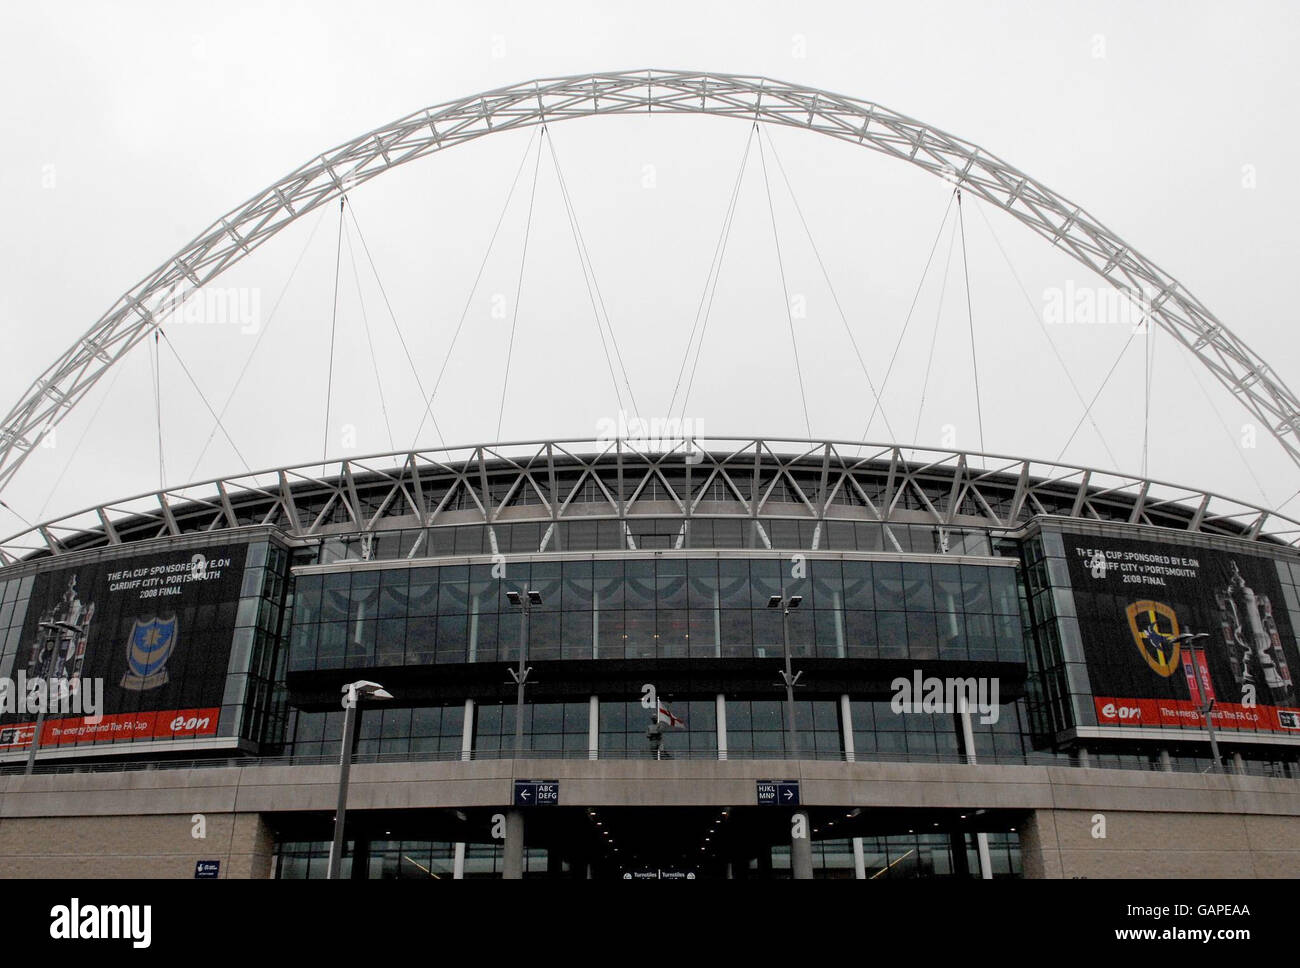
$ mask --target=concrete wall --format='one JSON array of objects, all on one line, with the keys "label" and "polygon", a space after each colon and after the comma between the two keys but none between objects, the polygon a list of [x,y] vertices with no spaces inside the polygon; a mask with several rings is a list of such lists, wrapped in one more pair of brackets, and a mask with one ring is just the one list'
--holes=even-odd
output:
[{"label": "concrete wall", "polygon": [[[754,804],[756,779],[799,778],[805,806],[1016,811],[1021,817],[1022,858],[1027,877],[1300,877],[1300,781],[1248,777],[1048,767],[943,765],[861,762],[573,760],[358,764],[352,771],[349,810],[502,807],[511,803],[513,778],[559,779],[563,806],[718,806]],[[192,877],[195,860],[221,860],[223,877],[269,876],[274,814],[287,811],[333,812],[338,768],[325,766],[237,768],[0,776],[0,876],[137,876]],[[199,812],[207,817],[207,840],[192,839],[190,817]],[[1096,815],[1105,817],[1105,838],[1093,837]]]},{"label": "concrete wall", "polygon": [[206,814],[206,838],[196,840],[191,814],[101,816],[16,817],[0,819],[0,877],[13,878],[194,878],[196,861],[220,861],[220,878],[268,878],[271,873],[273,841],[270,829],[258,814]]}]

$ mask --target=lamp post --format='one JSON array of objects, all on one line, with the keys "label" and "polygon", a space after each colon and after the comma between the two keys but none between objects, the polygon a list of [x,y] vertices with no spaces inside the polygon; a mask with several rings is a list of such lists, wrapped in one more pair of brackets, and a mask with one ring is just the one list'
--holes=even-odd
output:
[{"label": "lamp post", "polygon": [[769,597],[768,608],[782,608],[784,669],[782,676],[786,689],[787,719],[789,729],[790,751],[793,757],[797,759],[799,755],[798,735],[795,723],[794,688],[803,672],[796,675],[792,674],[788,624],[790,611],[801,606],[802,596],[795,595],[785,599],[780,594]]},{"label": "lamp post", "polygon": [[517,694],[514,755],[516,759],[520,758],[523,746],[523,712],[525,687],[531,668],[525,665],[527,656],[531,607],[542,605],[542,598],[539,591],[529,589],[522,594],[517,591],[506,591],[507,598],[511,605],[522,610],[520,629],[518,669],[509,671],[517,686]]},{"label": "lamp post", "polygon": [[[789,731],[790,756],[797,760],[800,754],[798,734],[795,717],[794,688],[803,672],[794,675],[792,669],[789,636],[789,616],[791,610],[800,607],[803,596],[793,595],[786,598],[781,595],[774,595],[769,598],[768,608],[780,608],[782,613],[784,667],[782,675],[786,691],[786,706]],[[792,871],[794,879],[812,879],[811,834],[810,818],[806,810],[801,807],[794,812],[792,820],[792,845],[791,849]]]},{"label": "lamp post", "polygon": [[[516,685],[516,714],[514,748],[514,757],[517,762],[522,757],[523,745],[524,694],[531,667],[526,666],[529,641],[530,613],[533,607],[542,605],[543,601],[539,591],[527,589],[522,594],[518,591],[507,591],[506,596],[511,605],[521,610],[519,649],[517,669],[511,669],[510,674]],[[522,810],[512,805],[506,814],[506,831],[502,872],[504,879],[521,879],[523,874],[523,850],[524,820]]]},{"label": "lamp post", "polygon": [[[1213,771],[1223,773],[1216,735],[1210,715],[1215,703],[1215,697],[1205,695],[1206,691],[1200,688],[1198,666],[1194,663],[1191,667],[1191,676],[1189,693],[1198,712],[1203,717],[1211,749]],[[1180,643],[1187,647],[1191,642],[1210,637],[1208,633],[1198,633],[1184,632],[1176,636],[1171,637],[1170,641]]]},{"label": "lamp post", "polygon": [[327,873],[327,879],[339,879],[341,869],[347,796],[353,747],[355,741],[357,708],[360,699],[388,700],[394,697],[376,682],[361,680],[346,684],[342,688],[342,705],[345,712],[344,719],[343,743],[340,755],[340,772],[337,804],[334,825],[334,833]]}]

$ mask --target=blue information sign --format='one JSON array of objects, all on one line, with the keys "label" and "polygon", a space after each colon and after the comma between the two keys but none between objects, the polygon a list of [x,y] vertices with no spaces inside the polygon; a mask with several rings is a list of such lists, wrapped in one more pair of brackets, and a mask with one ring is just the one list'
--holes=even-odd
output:
[{"label": "blue information sign", "polygon": [[196,862],[194,878],[199,879],[214,879],[219,878],[220,861],[216,860],[201,860]]},{"label": "blue information sign", "polygon": [[756,783],[757,805],[782,806],[796,806],[800,805],[799,784],[798,780],[758,780]]},{"label": "blue information sign", "polygon": [[555,780],[514,780],[514,806],[557,806],[559,802],[559,782]]}]

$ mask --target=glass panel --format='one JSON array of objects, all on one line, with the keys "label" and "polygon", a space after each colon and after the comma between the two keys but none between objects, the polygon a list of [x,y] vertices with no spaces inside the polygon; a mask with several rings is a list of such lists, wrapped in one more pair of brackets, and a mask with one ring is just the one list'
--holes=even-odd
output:
[{"label": "glass panel", "polygon": [[627,608],[649,609],[654,607],[654,593],[655,585],[653,560],[627,560],[625,564],[625,592]]},{"label": "glass panel", "polygon": [[597,607],[602,611],[623,609],[625,603],[624,580],[624,562],[620,560],[598,560],[593,563],[594,583]]},{"label": "glass panel", "polygon": [[930,565],[909,562],[902,565],[907,611],[933,611],[935,607]]},{"label": "glass panel", "polygon": [[872,562],[874,600],[876,609],[881,610],[901,611],[904,607],[902,568],[901,564],[894,562]]},{"label": "glass panel", "polygon": [[749,578],[749,562],[742,559],[722,559],[718,561],[720,600],[723,608],[750,608]]},{"label": "glass panel", "polygon": [[686,562],[680,559],[661,559],[657,562],[656,573],[656,588],[657,604],[659,608],[683,609],[687,606]]}]

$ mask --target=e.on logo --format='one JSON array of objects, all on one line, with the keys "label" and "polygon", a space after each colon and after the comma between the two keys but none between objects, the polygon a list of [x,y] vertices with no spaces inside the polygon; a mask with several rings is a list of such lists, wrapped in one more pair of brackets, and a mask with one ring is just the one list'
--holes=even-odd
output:
[{"label": "e.on logo", "polygon": [[170,729],[172,733],[201,731],[207,728],[210,724],[210,717],[193,717],[177,716],[170,722]]},{"label": "e.on logo", "polygon": [[1116,719],[1121,720],[1136,719],[1140,717],[1140,708],[1135,706],[1117,706],[1113,703],[1106,703],[1102,709],[1102,713],[1105,718],[1112,720]]}]

